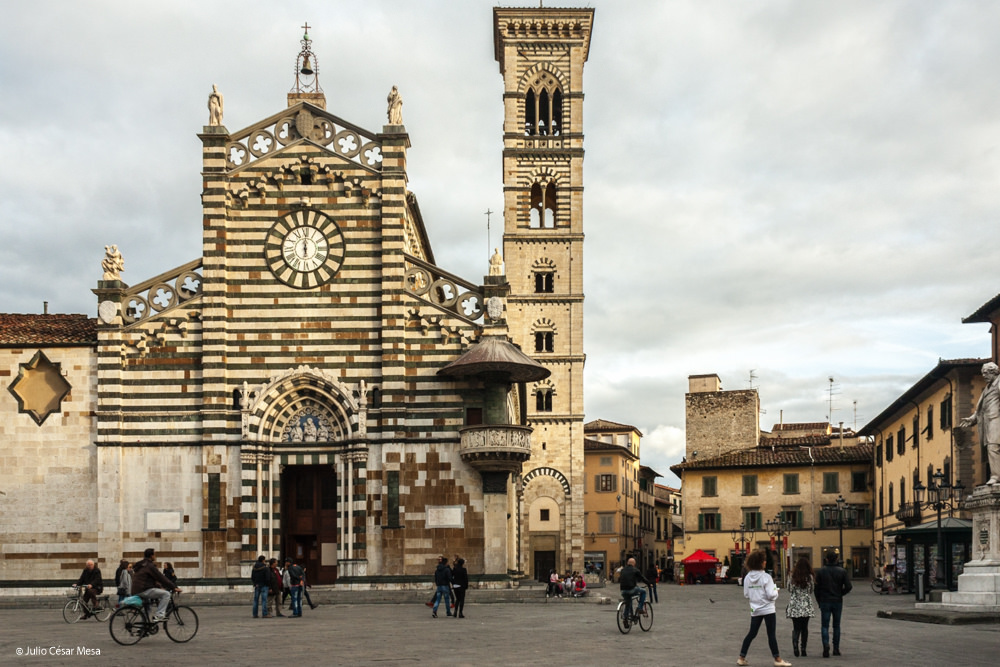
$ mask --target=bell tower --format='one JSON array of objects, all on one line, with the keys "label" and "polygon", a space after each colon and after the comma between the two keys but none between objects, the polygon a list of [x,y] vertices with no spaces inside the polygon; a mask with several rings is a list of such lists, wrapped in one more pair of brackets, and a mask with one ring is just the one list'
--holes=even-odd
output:
[{"label": "bell tower", "polygon": [[531,458],[521,477],[520,534],[520,568],[531,576],[584,568],[584,517],[583,282],[583,67],[588,58],[594,9],[540,8],[494,8],[494,47],[504,85],[503,174],[504,196],[504,259],[510,290],[507,306],[510,335],[522,350],[551,371],[551,377],[527,386],[527,416],[533,429]]}]

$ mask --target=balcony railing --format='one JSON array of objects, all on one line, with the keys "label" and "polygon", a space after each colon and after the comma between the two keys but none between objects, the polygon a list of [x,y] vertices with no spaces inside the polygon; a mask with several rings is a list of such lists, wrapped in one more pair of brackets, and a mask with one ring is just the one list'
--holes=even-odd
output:
[{"label": "balcony railing", "polygon": [[913,503],[902,504],[895,517],[906,526],[914,525],[919,523],[921,519],[921,508]]},{"label": "balcony railing", "polygon": [[493,470],[514,471],[519,470],[522,463],[530,458],[532,427],[514,425],[477,425],[460,429],[461,440],[460,451],[463,460],[479,470]]}]

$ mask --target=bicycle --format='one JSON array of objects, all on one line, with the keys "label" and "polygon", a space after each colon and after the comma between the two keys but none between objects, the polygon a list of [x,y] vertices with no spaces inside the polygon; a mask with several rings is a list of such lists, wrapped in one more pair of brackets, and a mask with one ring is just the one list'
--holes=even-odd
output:
[{"label": "bicycle", "polygon": [[650,588],[647,584],[647,599],[642,611],[633,608],[633,595],[623,595],[623,600],[619,603],[616,614],[618,627],[622,634],[628,634],[634,625],[638,625],[642,630],[647,632],[651,629],[653,621],[653,611],[650,596]]},{"label": "bicycle", "polygon": [[[122,606],[111,618],[109,625],[110,634],[117,643],[123,645],[133,645],[145,637],[158,634],[160,624],[151,620],[150,613],[150,601],[144,600],[142,606]],[[191,607],[176,605],[176,598],[180,595],[175,593],[171,597],[166,613],[166,619],[162,624],[165,632],[172,641],[179,643],[189,642],[196,635],[199,624],[197,615]]]},{"label": "bicycle", "polygon": [[891,594],[896,592],[896,587],[894,581],[890,578],[885,578],[877,576],[871,582],[872,591],[880,594],[884,593]]},{"label": "bicycle", "polygon": [[73,624],[88,616],[92,616],[103,622],[108,620],[114,610],[110,602],[110,595],[99,595],[96,599],[96,606],[91,606],[84,597],[86,589],[74,585],[68,593],[69,600],[62,609],[63,619],[68,623]]}]

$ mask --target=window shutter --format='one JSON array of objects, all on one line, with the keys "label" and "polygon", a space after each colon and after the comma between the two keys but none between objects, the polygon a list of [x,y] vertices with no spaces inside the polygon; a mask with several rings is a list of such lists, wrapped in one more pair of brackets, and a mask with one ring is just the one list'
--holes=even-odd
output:
[{"label": "window shutter", "polygon": [[617,491],[618,487],[617,485],[617,481],[618,477],[614,476],[615,477],[612,477],[613,482],[612,487],[613,485],[612,491]]},{"label": "window shutter", "polygon": [[704,530],[704,515],[699,513],[698,518],[698,530],[701,532],[705,531]]},{"label": "window shutter", "polygon": [[796,512],[796,525],[795,527],[799,529],[803,528],[803,513],[801,510]]},{"label": "window shutter", "polygon": [[714,516],[716,516],[715,527],[716,530],[720,531],[722,530],[721,521],[721,513],[718,513]]},{"label": "window shutter", "polygon": [[762,527],[762,513],[757,511],[756,516],[756,529],[761,531]]},{"label": "window shutter", "polygon": [[825,524],[825,516],[824,512],[820,509],[819,518],[819,526],[821,529],[826,527]]}]

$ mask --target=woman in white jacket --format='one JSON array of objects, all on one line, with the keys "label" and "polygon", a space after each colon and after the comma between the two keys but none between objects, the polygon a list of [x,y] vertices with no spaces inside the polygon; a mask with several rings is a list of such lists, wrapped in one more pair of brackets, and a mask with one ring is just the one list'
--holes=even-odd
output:
[{"label": "woman in white jacket", "polygon": [[743,579],[744,596],[750,601],[751,613],[751,621],[750,628],[742,643],[737,665],[748,665],[746,658],[750,645],[758,633],[761,623],[764,623],[767,631],[769,647],[774,658],[774,667],[792,667],[780,657],[776,635],[776,619],[775,602],[778,597],[778,589],[770,575],[764,572],[766,557],[764,551],[755,551],[747,557],[746,564],[748,572]]}]

